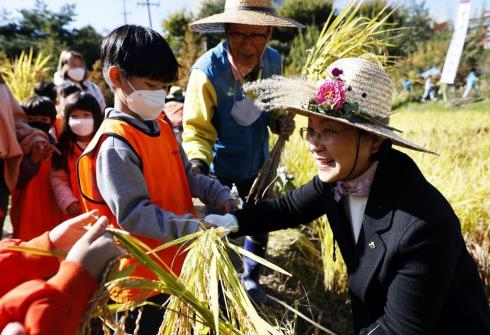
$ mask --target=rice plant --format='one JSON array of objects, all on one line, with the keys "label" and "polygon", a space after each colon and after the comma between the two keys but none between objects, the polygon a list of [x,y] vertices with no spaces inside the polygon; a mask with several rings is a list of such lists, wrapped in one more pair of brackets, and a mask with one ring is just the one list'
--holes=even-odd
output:
[{"label": "rice plant", "polygon": [[34,88],[36,83],[44,78],[49,70],[47,64],[51,57],[50,55],[45,56],[41,51],[34,57],[32,47],[28,53],[22,51],[19,57],[14,60],[13,62],[7,61],[3,64],[0,70],[6,82],[10,88],[13,94],[18,101],[21,101],[34,94]]},{"label": "rice plant", "polygon": [[[113,317],[112,312],[134,309],[144,305],[149,292],[158,292],[171,295],[161,308],[165,315],[159,334],[221,334],[283,334],[279,326],[270,324],[259,315],[242,286],[227,252],[232,251],[254,259],[271,268],[284,274],[290,275],[276,266],[228,242],[223,228],[197,232],[173,241],[151,250],[137,239],[126,232],[115,229],[110,229],[119,242],[138,263],[146,266],[156,275],[156,281],[132,277],[129,272],[119,273],[115,270],[104,278],[104,285],[93,297],[81,328],[81,334],[89,334],[89,320],[96,316],[103,317],[105,325],[115,332],[124,332],[124,318],[116,322]],[[188,253],[179,278],[159,266],[149,255],[174,245],[182,245]],[[127,289],[138,289],[141,293],[141,298],[108,306],[109,297],[117,301],[126,301],[117,295]]]}]

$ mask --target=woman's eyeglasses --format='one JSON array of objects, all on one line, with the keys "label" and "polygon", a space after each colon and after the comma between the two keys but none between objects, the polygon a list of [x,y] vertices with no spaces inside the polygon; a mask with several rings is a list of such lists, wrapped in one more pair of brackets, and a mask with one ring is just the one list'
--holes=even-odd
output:
[{"label": "woman's eyeglasses", "polygon": [[268,38],[268,34],[257,34],[259,33],[246,34],[238,32],[229,32],[228,36],[231,42],[237,44],[244,44],[248,39],[252,44],[259,45],[266,43]]},{"label": "woman's eyeglasses", "polygon": [[319,133],[314,130],[314,129],[307,127],[303,127],[299,129],[299,131],[300,135],[303,140],[310,141],[315,137],[319,139],[320,140],[324,139],[325,140],[329,140],[335,136],[337,134],[351,130],[355,130],[356,129],[351,127],[347,128],[338,130],[331,129],[329,128],[325,128]]}]

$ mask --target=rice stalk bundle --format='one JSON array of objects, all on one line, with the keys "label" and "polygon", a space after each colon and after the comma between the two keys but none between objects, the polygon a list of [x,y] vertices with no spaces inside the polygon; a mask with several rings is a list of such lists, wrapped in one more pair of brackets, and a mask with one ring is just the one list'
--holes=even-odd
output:
[{"label": "rice stalk bundle", "polygon": [[45,76],[49,70],[46,64],[50,60],[51,56],[50,55],[44,56],[42,52],[39,52],[36,57],[34,57],[32,47],[28,53],[22,51],[19,57],[12,62],[6,62],[0,70],[12,93],[18,101],[21,101],[28,97],[33,95],[35,84]]},{"label": "rice stalk bundle", "polygon": [[[116,322],[112,313],[135,309],[150,303],[145,301],[145,292],[152,291],[166,294],[170,297],[161,307],[165,317],[158,334],[220,334],[281,334],[279,328],[271,325],[259,315],[242,286],[228,254],[230,250],[254,259],[275,270],[288,275],[288,273],[274,265],[230,243],[224,238],[225,230],[221,228],[198,232],[167,243],[155,249],[150,249],[140,241],[126,232],[111,228],[110,230],[124,249],[141,264],[149,268],[156,276],[158,280],[149,280],[132,277],[127,272],[107,271],[103,277],[101,286],[92,299],[78,334],[90,334],[90,320],[95,317],[102,318],[107,331],[117,334],[124,334],[124,317]],[[152,259],[151,255],[158,251],[175,245],[182,245],[188,253],[179,278],[168,272]],[[142,300],[108,305],[110,297],[114,298],[114,294],[123,289],[137,289],[143,291]]]},{"label": "rice stalk bundle", "polygon": [[[271,325],[259,315],[242,286],[238,275],[228,255],[229,250],[253,258],[267,266],[286,274],[286,272],[266,261],[228,242],[223,236],[223,228],[207,230],[198,238],[192,241],[188,248],[188,253],[179,280],[185,285],[186,289],[190,292],[210,310],[214,319],[214,325],[206,324],[195,308],[179,295],[172,295],[169,300],[164,320],[160,329],[161,334],[189,334],[193,333],[208,334],[213,329],[215,333],[260,334],[282,334],[279,328]],[[230,328],[224,332],[218,325],[219,320],[225,320]]]}]

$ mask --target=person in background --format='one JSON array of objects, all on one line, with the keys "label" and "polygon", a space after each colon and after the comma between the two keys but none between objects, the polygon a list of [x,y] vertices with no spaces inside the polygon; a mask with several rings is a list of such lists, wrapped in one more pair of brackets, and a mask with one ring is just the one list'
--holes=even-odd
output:
[{"label": "person in background", "polygon": [[471,68],[471,69],[466,78],[466,87],[464,93],[462,97],[463,99],[467,99],[470,93],[472,92],[475,96],[477,98],[479,97],[479,93],[477,85],[478,84],[478,80],[477,73],[475,68]]},{"label": "person in background", "polygon": [[[167,86],[178,79],[178,63],[168,44],[160,34],[151,29],[133,25],[124,25],[109,33],[102,42],[101,53],[104,77],[114,93],[114,108],[106,110],[106,116],[98,131],[77,162],[78,180],[85,210],[98,208],[102,214],[108,216],[112,224],[137,236],[151,248],[200,230],[202,226],[199,220],[195,220],[192,196],[197,197],[204,203],[229,211],[234,207],[228,188],[223,186],[215,179],[191,172],[191,166],[176,139],[170,124],[164,117],[163,111]],[[155,261],[170,272],[179,275],[187,252],[180,246],[173,246],[160,251]],[[139,325],[141,334],[156,334],[163,319],[164,309],[152,306],[143,306]],[[140,278],[155,279],[153,272],[142,266],[136,266],[132,275]],[[138,310],[129,312],[126,325],[126,332],[133,332],[138,318]],[[149,300],[161,305],[167,296],[151,291]],[[141,297],[141,292],[122,290],[126,299],[130,300]],[[121,268],[131,266],[135,260],[127,260]]]},{"label": "person in background", "polygon": [[75,84],[67,82],[57,87],[57,97],[55,105],[57,110],[56,120],[54,126],[50,129],[50,133],[57,142],[62,130],[62,127],[64,119],[65,101],[70,95],[81,91],[80,87]]},{"label": "person in background", "polygon": [[[201,56],[193,66],[186,91],[183,122],[183,147],[193,166],[193,172],[215,175],[221,183],[230,187],[235,184],[241,197],[247,196],[258,173],[269,154],[269,127],[276,134],[290,134],[294,129],[294,122],[285,122],[278,114],[262,113],[242,91],[242,84],[282,73],[281,57],[277,51],[267,45],[271,38],[274,27],[304,27],[299,23],[293,20],[276,16],[270,0],[257,1],[249,0],[226,0],[224,12],[194,22],[189,26],[196,32],[225,32],[225,40]],[[251,298],[259,303],[264,301],[265,295],[259,284],[260,265],[252,259],[244,258],[244,267],[242,281]],[[257,236],[247,236],[243,248],[263,258],[267,246],[268,234]]]},{"label": "person in background", "polygon": [[58,87],[67,82],[75,83],[80,89],[93,95],[98,101],[101,111],[104,111],[106,106],[105,100],[101,89],[94,83],[88,80],[88,72],[86,68],[86,63],[84,57],[79,52],[71,50],[65,50],[61,52],[58,64],[57,71],[54,75],[54,82]]},{"label": "person in background", "polygon": [[422,97],[422,101],[430,100],[433,101],[437,100],[436,93],[436,88],[435,84],[431,75],[429,75],[425,81],[424,86],[424,92]]},{"label": "person in background", "polygon": [[72,215],[78,215],[82,213],[82,200],[78,185],[76,170],[76,162],[95,134],[103,120],[99,105],[94,97],[88,93],[84,92],[75,92],[66,98],[64,105],[65,109],[62,130],[58,141],[57,146],[61,154],[55,154],[53,157],[52,169],[50,177],[50,183],[59,207],[65,214]]},{"label": "person in background", "polygon": [[48,98],[54,103],[56,103],[58,92],[57,94],[57,90],[56,85],[52,82],[45,81],[41,81],[36,83],[34,90],[35,95],[39,96],[43,96]]},{"label": "person in background", "polygon": [[165,114],[170,120],[172,124],[173,130],[176,136],[179,143],[182,144],[183,120],[183,108],[185,99],[181,87],[177,86],[171,86],[168,95],[166,96],[166,100],[164,110]]},{"label": "person in background", "polygon": [[[76,334],[88,302],[98,286],[97,282],[108,261],[118,256],[120,252],[111,236],[104,233],[109,223],[106,217],[97,218],[98,211],[91,211],[57,225],[52,230],[25,242],[18,240],[5,240],[0,242],[0,265],[3,275],[0,281],[0,331],[2,335],[12,335]],[[61,263],[56,257],[42,256],[11,250],[9,246],[33,247],[69,253]],[[87,232],[84,227],[89,224],[94,224]]]},{"label": "person in background", "polygon": [[[13,228],[13,237],[25,240],[29,240],[39,235],[43,232],[51,229],[66,218],[58,207],[49,182],[49,177],[51,169],[51,162],[52,154],[55,148],[52,144],[55,141],[50,137],[50,143],[33,148],[29,155],[25,155],[22,161],[20,169],[21,173],[14,192],[12,194],[12,205],[10,215]],[[28,123],[31,127],[39,129],[48,136],[49,130],[54,123],[56,115],[56,110],[54,104],[49,98],[36,96],[32,96],[22,102],[22,107],[27,117]]]},{"label": "person in background", "polygon": [[355,334],[490,334],[490,309],[476,265],[468,251],[462,234],[459,220],[448,202],[440,192],[426,180],[414,161],[406,154],[391,147],[393,145],[428,153],[432,152],[401,137],[398,130],[390,126],[392,83],[385,71],[377,64],[361,58],[347,58],[334,61],[327,69],[328,76],[322,84],[306,81],[294,91],[297,101],[281,99],[290,93],[292,84],[284,77],[272,91],[267,88],[268,83],[261,83],[266,91],[262,98],[273,92],[280,98],[262,102],[273,106],[278,104],[291,111],[308,117],[308,126],[299,130],[314,161],[317,174],[309,183],[281,197],[266,200],[258,204],[224,216],[205,217],[205,221],[220,226],[228,226],[239,236],[295,227],[309,223],[326,214],[333,234],[333,258],[335,262],[337,244],[347,269],[349,290]]},{"label": "person in background", "polygon": [[10,194],[15,190],[18,180],[21,162],[24,154],[30,155],[33,150],[40,150],[49,145],[48,139],[48,135],[43,132],[28,125],[26,115],[6,84],[0,73],[0,239],[3,234],[3,227],[7,212]]}]

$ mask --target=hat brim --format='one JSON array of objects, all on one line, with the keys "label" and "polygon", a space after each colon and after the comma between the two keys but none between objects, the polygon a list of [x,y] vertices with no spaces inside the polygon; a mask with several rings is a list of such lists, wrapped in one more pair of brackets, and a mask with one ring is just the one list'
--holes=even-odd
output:
[{"label": "hat brim", "polygon": [[273,15],[274,14],[265,13],[249,10],[236,10],[232,11],[227,11],[223,13],[213,15],[196,21],[190,24],[191,30],[202,33],[215,33],[224,32],[224,24],[241,24],[261,26],[287,27],[300,28],[304,28],[305,26],[294,20]]},{"label": "hat brim", "polygon": [[349,125],[350,126],[358,128],[377,135],[384,138],[391,140],[393,144],[413,150],[437,155],[437,153],[418,145],[413,143],[402,137],[393,131],[387,128],[368,122],[369,121],[364,122],[359,118],[351,119],[347,119],[339,117],[332,116],[317,112],[307,110],[291,106],[284,108],[285,110],[308,117],[313,115],[328,119]]}]

